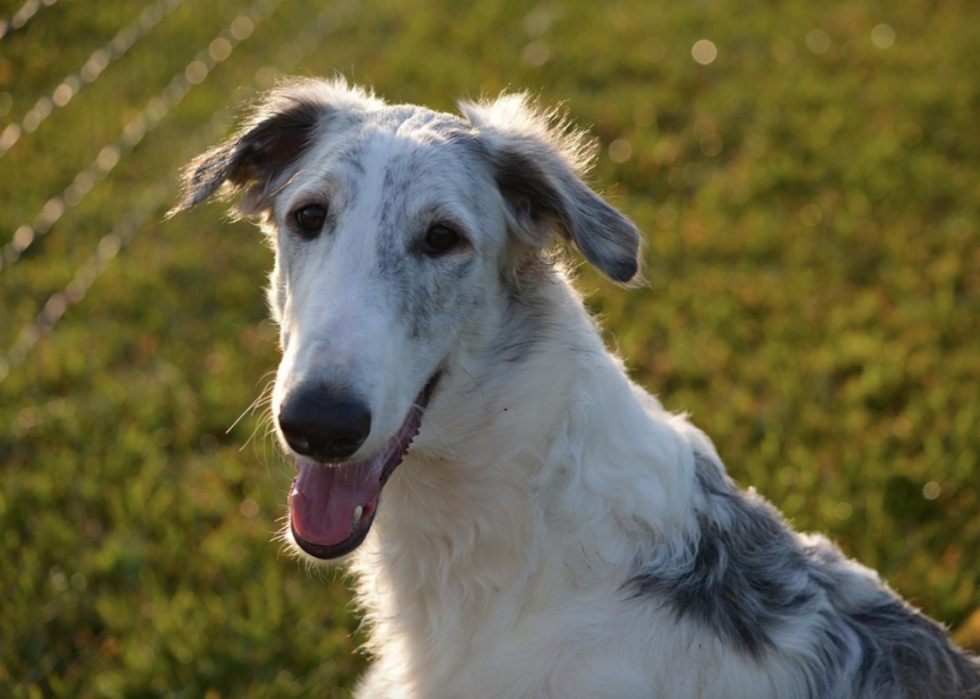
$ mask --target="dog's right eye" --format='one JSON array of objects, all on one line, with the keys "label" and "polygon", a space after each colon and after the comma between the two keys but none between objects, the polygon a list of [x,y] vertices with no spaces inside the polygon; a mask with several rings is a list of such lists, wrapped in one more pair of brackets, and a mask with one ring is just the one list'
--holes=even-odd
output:
[{"label": "dog's right eye", "polygon": [[297,210],[293,215],[296,225],[297,231],[304,239],[311,240],[317,237],[321,232],[326,220],[327,212],[323,206],[317,205],[308,205]]}]

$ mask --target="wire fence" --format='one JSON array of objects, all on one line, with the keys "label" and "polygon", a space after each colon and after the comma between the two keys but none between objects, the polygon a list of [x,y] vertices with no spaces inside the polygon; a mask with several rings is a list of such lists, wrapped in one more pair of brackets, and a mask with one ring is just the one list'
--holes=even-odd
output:
[{"label": "wire fence", "polygon": [[270,16],[285,0],[258,0],[238,14],[227,26],[182,69],[178,71],[161,91],[149,100],[139,114],[126,124],[117,138],[103,147],[89,166],[79,172],[61,193],[48,199],[33,220],[18,227],[0,255],[0,271],[16,262],[35,241],[49,232],[67,209],[77,206],[99,181],[103,180],[145,136],[159,125],[170,111],[181,102],[190,90],[204,81],[214,66],[228,58],[237,45],[251,36],[256,26]]},{"label": "wire fence", "polygon": [[[197,86],[203,83],[218,64],[229,59],[238,46],[252,36],[258,26],[273,15],[288,0],[257,0],[243,10],[205,47],[168,82],[123,129],[116,139],[103,147],[90,165],[78,173],[67,188],[47,201],[31,222],[19,226],[0,256],[0,272],[14,264],[35,241],[49,232],[68,210],[76,206]],[[31,321],[22,328],[7,351],[0,354],[0,385],[8,375],[23,364],[36,344],[53,330],[69,308],[81,302],[96,280],[149,222],[160,215],[165,203],[172,194],[171,178],[167,176],[146,186],[110,231],[104,235],[64,287],[50,296]],[[317,18],[280,46],[272,68],[284,72],[291,70],[319,45],[325,36],[336,29],[342,20],[342,4],[323,9]],[[228,112],[223,110],[216,113],[195,135],[182,160],[217,137],[229,118]],[[157,0],[155,13],[172,11],[182,0]]]},{"label": "wire fence", "polygon": [[0,40],[12,32],[22,28],[44,7],[49,7],[55,4],[59,0],[28,0],[22,7],[9,18],[0,18]]},{"label": "wire fence", "polygon": [[49,96],[40,97],[19,122],[10,123],[0,134],[0,159],[20,140],[23,134],[34,132],[56,109],[66,106],[79,91],[96,80],[112,62],[120,59],[142,38],[146,36],[161,20],[180,5],[185,0],[158,0],[145,8],[135,20],[117,33],[114,38],[93,53],[80,68],[63,79]]}]

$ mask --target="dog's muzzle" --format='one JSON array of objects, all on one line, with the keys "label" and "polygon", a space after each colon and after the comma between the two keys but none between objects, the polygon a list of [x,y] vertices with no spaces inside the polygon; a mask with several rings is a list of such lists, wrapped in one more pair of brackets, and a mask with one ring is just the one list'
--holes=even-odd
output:
[{"label": "dog's muzzle", "polygon": [[369,531],[377,511],[381,490],[397,466],[401,463],[421,426],[422,416],[437,383],[438,373],[426,385],[416,398],[399,428],[379,450],[364,460],[354,461],[344,460],[355,453],[368,436],[371,422],[370,412],[364,404],[346,397],[331,398],[328,391],[303,390],[285,398],[279,417],[280,427],[287,442],[297,454],[297,474],[289,495],[291,533],[295,542],[303,551],[316,558],[331,559],[348,554],[361,544]]}]

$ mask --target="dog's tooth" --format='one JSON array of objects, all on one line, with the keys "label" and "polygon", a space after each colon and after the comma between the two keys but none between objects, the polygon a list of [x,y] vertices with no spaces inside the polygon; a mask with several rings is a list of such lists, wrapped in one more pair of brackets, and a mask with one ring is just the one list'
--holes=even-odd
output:
[{"label": "dog's tooth", "polygon": [[352,525],[356,527],[361,519],[363,512],[363,506],[357,506],[353,513]]}]

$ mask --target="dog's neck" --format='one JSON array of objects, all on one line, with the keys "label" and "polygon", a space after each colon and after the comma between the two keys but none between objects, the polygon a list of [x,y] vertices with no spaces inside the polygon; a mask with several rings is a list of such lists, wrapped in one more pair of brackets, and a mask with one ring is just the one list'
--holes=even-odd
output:
[{"label": "dog's neck", "polygon": [[[463,637],[436,631],[448,624],[482,629],[512,622],[504,614],[527,614],[559,597],[558,590],[622,586],[644,547],[680,534],[688,525],[691,475],[676,467],[690,446],[685,422],[666,413],[660,404],[629,381],[619,361],[604,350],[598,331],[574,291],[564,280],[555,280],[533,300],[545,314],[564,314],[561,337],[549,333],[547,324],[525,318],[525,348],[506,357],[507,367],[489,365],[486,357],[475,357],[443,387],[443,400],[434,402],[423,424],[427,432],[386,487],[373,532],[355,558],[353,569],[360,574],[361,598],[375,607],[366,610],[375,630],[372,640],[380,647],[404,634],[427,636],[411,647],[422,648],[434,638]],[[503,343],[514,328],[499,327]],[[519,595],[523,605],[499,603]],[[503,326],[515,323],[513,315],[499,319]],[[676,453],[664,453],[664,445],[675,445]],[[526,337],[529,327],[536,333],[529,342]],[[635,466],[610,468],[612,463]],[[657,482],[639,487],[642,480]]]}]

